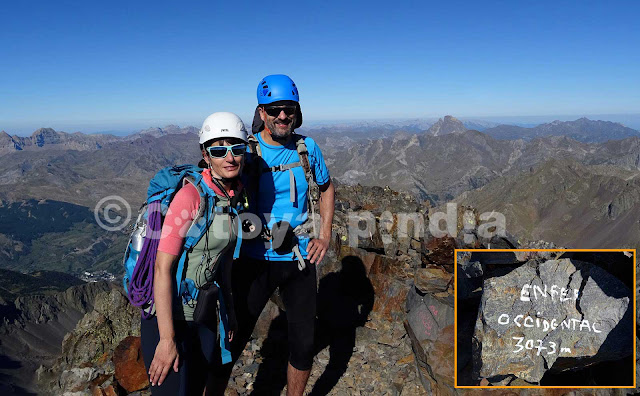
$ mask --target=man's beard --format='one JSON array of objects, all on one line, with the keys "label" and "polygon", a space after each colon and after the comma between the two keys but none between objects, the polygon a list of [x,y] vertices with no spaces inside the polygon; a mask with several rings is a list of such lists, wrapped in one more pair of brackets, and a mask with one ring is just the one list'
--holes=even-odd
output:
[{"label": "man's beard", "polygon": [[279,131],[276,127],[276,121],[280,121],[278,120],[271,121],[269,120],[265,121],[266,127],[270,130],[272,138],[277,139],[285,139],[291,135],[296,118],[294,117],[290,119],[288,124],[279,124],[287,126],[285,130],[279,129]]}]

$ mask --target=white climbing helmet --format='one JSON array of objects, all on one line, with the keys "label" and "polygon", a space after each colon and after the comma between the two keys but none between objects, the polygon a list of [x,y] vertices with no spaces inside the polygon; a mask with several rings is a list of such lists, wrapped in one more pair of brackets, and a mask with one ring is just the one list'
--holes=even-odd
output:
[{"label": "white climbing helmet", "polygon": [[244,123],[236,114],[228,112],[217,112],[208,116],[204,121],[202,127],[199,132],[199,143],[202,144],[212,139],[223,138],[237,138],[243,140],[244,142],[248,142],[246,129]]}]

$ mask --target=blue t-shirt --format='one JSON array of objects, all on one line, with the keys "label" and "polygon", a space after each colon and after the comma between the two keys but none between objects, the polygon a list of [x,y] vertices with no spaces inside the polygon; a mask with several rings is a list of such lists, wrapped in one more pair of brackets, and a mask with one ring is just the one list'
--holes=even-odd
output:
[{"label": "blue t-shirt", "polygon": [[[307,221],[308,201],[308,186],[302,165],[288,170],[261,173],[255,208],[259,219],[271,230],[274,223],[283,220],[289,222],[293,228]],[[261,149],[263,167],[272,167],[294,163],[300,161],[294,140],[283,146],[274,146],[265,143],[260,134],[255,134]],[[273,261],[290,261],[296,259],[293,253],[281,255],[275,252],[271,247],[271,243],[260,238],[242,241],[242,252],[252,258]],[[309,163],[315,175],[317,184],[323,185],[329,182],[330,176],[321,152],[314,140],[308,137],[303,137],[307,148]],[[299,237],[299,247],[303,257],[307,257],[307,246],[309,239],[305,237]],[[290,172],[293,172],[295,180],[295,200],[291,203],[290,190]],[[255,156],[247,155],[246,162],[257,160]]]}]

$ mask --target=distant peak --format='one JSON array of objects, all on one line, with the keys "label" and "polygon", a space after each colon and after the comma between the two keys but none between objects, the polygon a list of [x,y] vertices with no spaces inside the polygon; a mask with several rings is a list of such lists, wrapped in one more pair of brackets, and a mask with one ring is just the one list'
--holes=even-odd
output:
[{"label": "distant peak", "polygon": [[436,123],[431,126],[427,132],[429,134],[436,136],[452,133],[462,133],[467,131],[467,129],[461,121],[451,115],[447,115],[439,119]]},{"label": "distant peak", "polygon": [[47,134],[51,135],[56,134],[58,133],[52,128],[40,128],[33,132],[32,136],[34,136]]}]

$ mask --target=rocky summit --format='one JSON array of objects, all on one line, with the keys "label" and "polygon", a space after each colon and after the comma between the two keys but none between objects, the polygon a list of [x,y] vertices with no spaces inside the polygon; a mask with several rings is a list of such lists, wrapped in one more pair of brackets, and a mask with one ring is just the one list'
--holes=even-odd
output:
[{"label": "rocky summit", "polygon": [[[630,368],[626,338],[616,336],[619,326],[629,319],[630,296],[624,289],[633,287],[617,258],[560,255],[552,252],[536,254],[528,252],[484,254],[459,253],[457,280],[454,276],[455,248],[554,248],[553,244],[541,242],[522,245],[509,235],[467,241],[462,215],[457,220],[454,237],[437,238],[413,229],[399,235],[400,213],[411,215],[415,222],[429,221],[428,207],[411,196],[382,187],[337,186],[336,215],[330,249],[318,269],[318,301],[316,353],[307,392],[312,395],[462,395],[472,391],[455,387],[456,372],[458,384],[531,385],[538,373],[544,371],[542,382],[562,379],[575,372],[595,377],[604,364],[611,367],[606,373]],[[103,283],[72,287],[62,294],[84,301],[79,304],[60,297],[30,297],[31,304],[18,298],[0,336],[1,353],[12,358],[1,373],[13,378],[5,390],[57,395],[149,395],[150,389],[140,354],[139,312],[129,304],[119,285],[107,286]],[[249,344],[235,366],[228,387],[227,395],[285,394],[288,351],[286,315],[277,293],[262,313]],[[491,359],[491,345],[500,345],[500,339],[489,339],[497,332],[524,330],[552,333],[556,325],[557,356],[554,362],[543,352],[540,358],[523,338],[523,349],[530,358],[521,376],[500,374],[502,366],[510,367],[512,375],[517,365],[502,349],[503,364]],[[43,343],[34,341],[28,334],[42,334],[55,328],[57,337],[48,341],[47,359],[38,361]],[[368,223],[373,229],[352,240],[348,229]],[[530,299],[521,303],[530,318],[507,303],[506,297]],[[457,330],[454,299],[456,281],[459,288]],[[15,368],[25,364],[20,355],[31,357],[17,379]],[[497,287],[510,282],[520,285],[507,292]],[[483,328],[498,320],[498,330]],[[472,346],[482,342],[484,356]],[[560,348],[571,348],[572,356]]]}]

